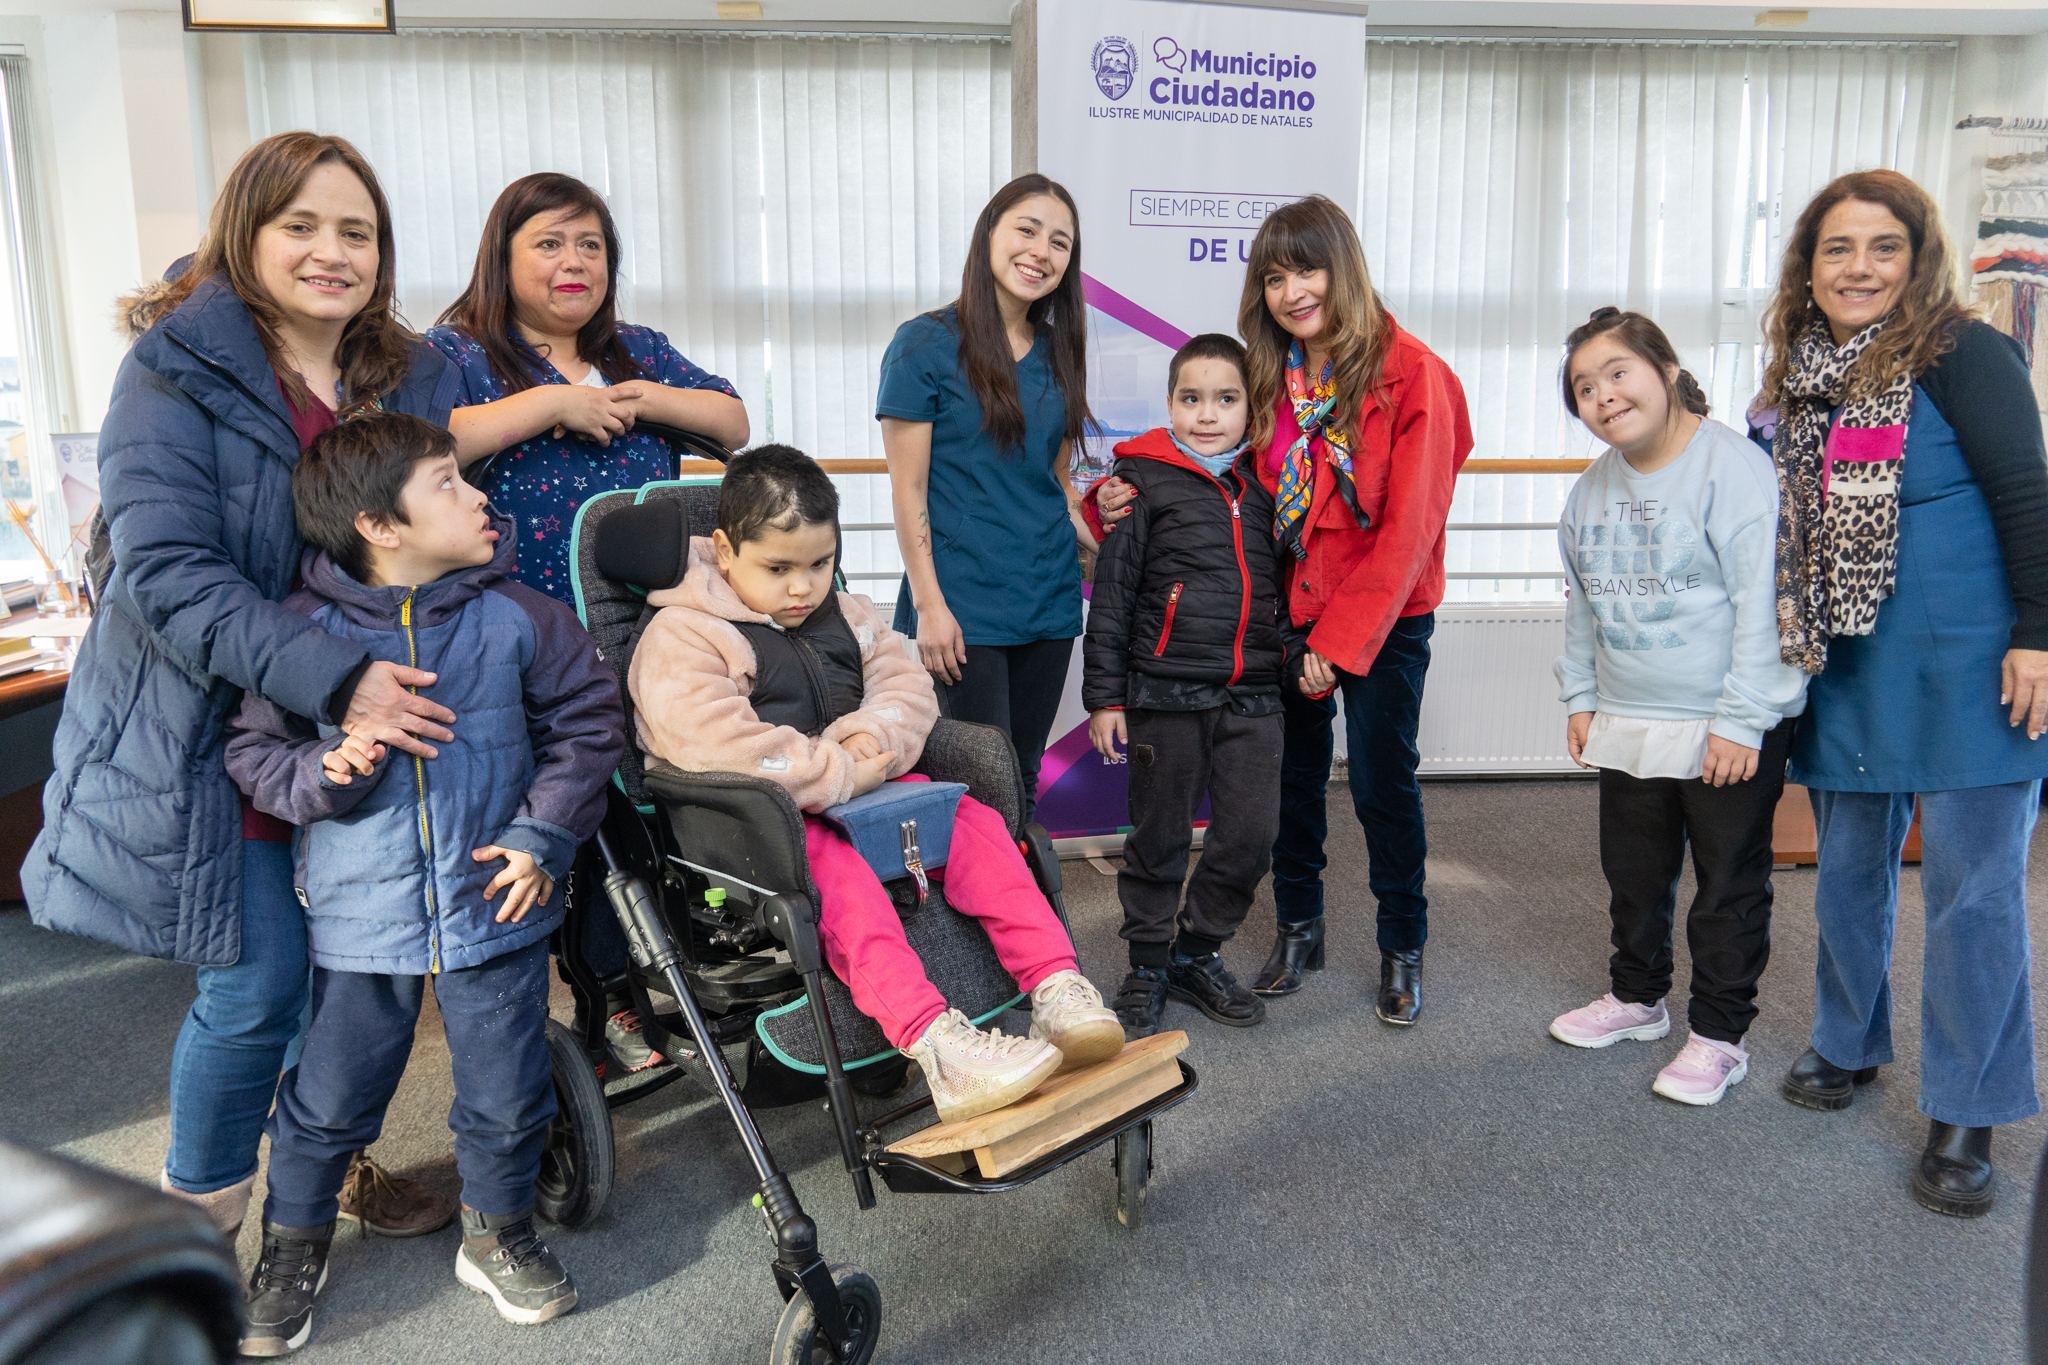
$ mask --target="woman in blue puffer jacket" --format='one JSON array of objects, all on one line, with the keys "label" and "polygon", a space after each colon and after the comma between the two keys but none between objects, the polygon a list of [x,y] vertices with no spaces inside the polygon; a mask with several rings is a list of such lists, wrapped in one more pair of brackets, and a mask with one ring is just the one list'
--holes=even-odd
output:
[{"label": "woman in blue puffer jacket", "polygon": [[363,408],[398,409],[446,426],[457,377],[447,361],[404,328],[394,309],[394,242],[387,204],[371,168],[345,140],[294,131],[263,140],[242,156],[216,201],[204,241],[184,274],[127,302],[131,324],[148,327],[121,366],[100,437],[101,488],[114,565],[70,680],[44,799],[44,826],[22,871],[35,922],[198,967],[198,994],[173,1053],[165,1187],[199,1201],[229,1233],[240,1224],[258,1162],[258,1139],[305,1007],[308,973],[305,924],[292,888],[290,828],[243,803],[225,765],[225,723],[249,691],[291,712],[330,722],[378,721],[408,730],[413,751],[431,757],[455,714],[408,686],[431,690],[434,675],[380,661],[284,606],[302,553],[289,482],[301,450],[319,433]]}]

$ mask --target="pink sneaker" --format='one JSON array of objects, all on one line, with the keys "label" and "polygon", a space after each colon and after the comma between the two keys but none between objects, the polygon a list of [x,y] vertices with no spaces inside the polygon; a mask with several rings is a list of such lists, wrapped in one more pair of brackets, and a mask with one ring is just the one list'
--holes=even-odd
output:
[{"label": "pink sneaker", "polygon": [[1610,993],[1586,1006],[1560,1016],[1551,1022],[1549,1033],[1558,1040],[1577,1047],[1599,1049],[1626,1040],[1646,1041],[1664,1038],[1671,1028],[1667,1011],[1662,1001],[1652,1005],[1621,1002]]},{"label": "pink sneaker", "polygon": [[1745,1048],[1692,1033],[1683,1049],[1658,1075],[1651,1088],[1655,1093],[1684,1104],[1703,1106],[1717,1103],[1729,1087],[1745,1078],[1748,1068],[1748,1055]]}]

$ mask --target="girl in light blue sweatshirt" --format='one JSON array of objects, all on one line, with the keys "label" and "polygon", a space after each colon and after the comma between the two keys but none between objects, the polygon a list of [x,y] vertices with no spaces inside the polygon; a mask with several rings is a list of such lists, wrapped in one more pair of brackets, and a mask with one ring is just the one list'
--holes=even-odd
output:
[{"label": "girl in light blue sweatshirt", "polygon": [[1588,1049],[1667,1036],[1675,895],[1688,842],[1699,887],[1686,919],[1692,971],[1688,1043],[1653,1082],[1653,1092],[1692,1105],[1712,1105],[1749,1070],[1743,1038],[1755,1016],[1755,988],[1769,956],[1773,816],[1783,789],[1792,718],[1804,708],[1805,675],[1780,659],[1773,576],[1779,490],[1770,458],[1743,436],[1708,418],[1705,396],[1660,328],[1645,316],[1604,307],[1568,338],[1563,387],[1566,404],[1607,448],[1569,494],[1558,534],[1569,586],[1565,652],[1556,662],[1573,760],[1599,770],[1601,858],[1611,891],[1611,992],[1554,1020],[1549,1032],[1561,1042]]}]

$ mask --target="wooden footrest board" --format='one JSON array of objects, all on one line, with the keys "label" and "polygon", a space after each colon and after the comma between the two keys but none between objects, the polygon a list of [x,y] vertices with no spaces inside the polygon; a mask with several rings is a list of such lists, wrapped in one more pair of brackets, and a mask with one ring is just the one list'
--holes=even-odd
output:
[{"label": "wooden footrest board", "polygon": [[888,1146],[888,1150],[927,1159],[971,1151],[983,1178],[1000,1177],[1178,1085],[1181,1071],[1175,1059],[1187,1046],[1187,1034],[1173,1030],[1127,1044],[1117,1056],[1092,1067],[1061,1074],[1015,1105],[970,1119],[936,1124]]}]

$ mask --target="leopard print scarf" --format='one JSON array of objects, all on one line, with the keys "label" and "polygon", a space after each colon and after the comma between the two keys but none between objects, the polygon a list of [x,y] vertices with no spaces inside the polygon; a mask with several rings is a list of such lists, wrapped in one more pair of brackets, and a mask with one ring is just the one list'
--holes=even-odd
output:
[{"label": "leopard print scarf", "polygon": [[[1912,397],[1912,376],[1902,373],[1883,391],[1867,397],[1848,398],[1848,372],[1892,317],[1887,316],[1837,347],[1825,319],[1817,317],[1797,341],[1773,444],[1781,495],[1776,561],[1777,608],[1783,661],[1815,676],[1824,669],[1830,637],[1873,633],[1880,604],[1895,591],[1899,514],[1898,491]],[[1830,413],[1839,406],[1839,415],[1830,428]]]}]

